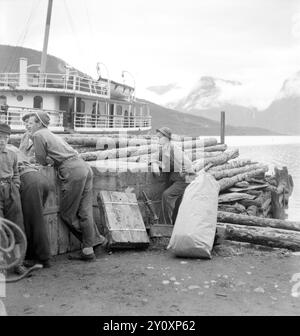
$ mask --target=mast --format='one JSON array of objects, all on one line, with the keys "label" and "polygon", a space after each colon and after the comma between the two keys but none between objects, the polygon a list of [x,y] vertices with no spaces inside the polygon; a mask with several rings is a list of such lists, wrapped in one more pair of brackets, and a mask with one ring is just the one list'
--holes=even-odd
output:
[{"label": "mast", "polygon": [[46,69],[47,53],[48,41],[49,37],[50,25],[52,8],[53,0],[48,0],[48,5],[46,22],[44,38],[43,49],[41,61],[40,73],[45,73]]}]

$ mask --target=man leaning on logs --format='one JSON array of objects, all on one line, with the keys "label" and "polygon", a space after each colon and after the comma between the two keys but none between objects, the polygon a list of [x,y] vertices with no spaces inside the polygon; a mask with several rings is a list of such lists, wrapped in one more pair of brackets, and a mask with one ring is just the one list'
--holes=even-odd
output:
[{"label": "man leaning on logs", "polygon": [[53,162],[55,168],[61,183],[60,216],[63,222],[70,228],[73,233],[77,231],[74,227],[74,224],[78,219],[81,232],[76,235],[82,242],[83,247],[80,254],[70,258],[86,261],[90,261],[95,259],[93,247],[95,243],[95,231],[94,227],[92,203],[93,195],[92,189],[93,173],[88,164],[80,158],[75,150],[60,137],[52,133],[48,128],[50,121],[49,115],[43,111],[39,111],[30,115],[28,122],[28,127],[32,135],[34,149],[37,162],[46,166],[49,162]]}]

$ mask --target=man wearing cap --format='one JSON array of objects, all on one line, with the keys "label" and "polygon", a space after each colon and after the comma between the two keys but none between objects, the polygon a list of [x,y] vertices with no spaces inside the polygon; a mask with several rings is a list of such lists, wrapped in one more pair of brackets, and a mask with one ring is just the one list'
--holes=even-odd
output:
[{"label": "man wearing cap", "polygon": [[43,165],[47,165],[50,158],[53,162],[58,174],[61,184],[60,215],[62,220],[71,230],[75,234],[76,229],[73,224],[78,220],[81,231],[78,237],[82,242],[83,248],[78,258],[79,260],[90,261],[95,259],[93,248],[95,240],[95,234],[93,218],[93,210],[92,205],[93,201],[92,184],[93,174],[91,169],[87,163],[78,157],[78,153],[60,137],[54,134],[47,128],[50,121],[49,115],[43,111],[39,111],[29,117],[28,123],[28,127],[33,136],[33,142],[35,154],[37,162]]},{"label": "man wearing cap", "polygon": [[178,146],[171,142],[172,133],[169,127],[163,127],[157,130],[157,134],[161,148],[161,157],[159,162],[152,162],[152,168],[154,172],[158,173],[158,166],[162,172],[168,173],[168,180],[171,185],[162,193],[162,199],[160,217],[160,223],[169,224],[173,224],[172,215],[175,207],[176,201],[180,196],[182,196],[188,184],[186,181],[186,176],[194,174],[194,170],[192,166],[192,162],[190,160]]},{"label": "man wearing cap", "polygon": [[[9,220],[16,224],[24,232],[22,208],[19,191],[20,185],[20,179],[18,169],[18,161],[16,153],[7,148],[7,145],[11,132],[10,126],[4,123],[0,123],[0,199],[0,216]],[[22,239],[17,230],[15,236],[16,243],[14,249],[15,258],[21,258],[21,253],[20,246]],[[21,274],[27,271],[21,263],[15,267],[15,273]]]}]

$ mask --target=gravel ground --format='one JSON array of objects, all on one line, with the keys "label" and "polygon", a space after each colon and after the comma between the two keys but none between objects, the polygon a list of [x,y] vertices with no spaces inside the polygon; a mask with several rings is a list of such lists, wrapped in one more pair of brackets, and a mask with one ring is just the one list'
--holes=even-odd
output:
[{"label": "gravel ground", "polygon": [[85,315],[116,316],[120,315],[133,316],[173,315],[177,316],[192,315],[300,315],[300,297],[297,293],[297,286],[300,286],[300,256],[281,249],[261,249],[245,244],[223,242],[220,246],[216,247],[211,260],[190,259],[176,258],[169,252],[157,245],[142,251],[134,250],[118,251],[108,254],[102,250],[98,251],[96,261],[89,263],[68,260],[66,255],[55,257],[51,268],[37,271],[30,277],[19,282],[6,285],[6,297],[3,301],[8,315]]}]

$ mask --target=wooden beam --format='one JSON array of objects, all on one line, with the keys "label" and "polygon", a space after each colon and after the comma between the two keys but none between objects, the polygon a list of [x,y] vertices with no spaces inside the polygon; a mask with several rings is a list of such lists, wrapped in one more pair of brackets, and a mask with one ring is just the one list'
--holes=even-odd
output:
[{"label": "wooden beam", "polygon": [[222,232],[222,238],[229,240],[252,243],[254,244],[263,245],[270,247],[285,248],[294,251],[300,251],[300,233],[295,231],[283,230],[266,227],[247,227],[240,225],[228,223],[217,223],[218,233]]},{"label": "wooden beam", "polygon": [[300,232],[300,222],[283,220],[270,218],[265,218],[254,216],[250,216],[220,211],[218,211],[218,221],[220,222],[231,223],[246,226],[268,227],[272,228],[297,231]]}]

